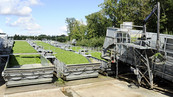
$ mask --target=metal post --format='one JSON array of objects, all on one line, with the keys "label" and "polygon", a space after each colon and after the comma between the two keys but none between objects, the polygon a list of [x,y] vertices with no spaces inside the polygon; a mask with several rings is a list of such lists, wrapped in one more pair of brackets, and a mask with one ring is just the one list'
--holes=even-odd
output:
[{"label": "metal post", "polygon": [[144,35],[143,36],[144,40],[146,40],[146,23],[144,23],[143,27],[143,31]]},{"label": "metal post", "polygon": [[157,7],[158,7],[157,12],[157,35],[156,48],[158,52],[159,50],[159,46],[160,46],[159,42],[160,28],[160,2],[158,2]]},{"label": "metal post", "polygon": [[2,64],[2,60],[1,62],[2,58],[0,55],[0,65]]},{"label": "metal post", "polygon": [[118,60],[116,60],[116,78],[118,78]]}]

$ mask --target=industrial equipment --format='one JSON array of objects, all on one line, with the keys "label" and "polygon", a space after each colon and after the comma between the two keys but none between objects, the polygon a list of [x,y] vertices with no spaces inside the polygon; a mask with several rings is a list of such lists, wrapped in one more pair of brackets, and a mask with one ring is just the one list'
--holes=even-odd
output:
[{"label": "industrial equipment", "polygon": [[[165,79],[173,82],[173,74],[172,69],[173,71],[173,65],[172,61],[173,57],[173,37],[172,35],[160,34],[159,29],[160,23],[159,25],[160,19],[160,5],[159,1],[158,3],[154,8],[150,15],[144,20],[144,24],[143,26],[128,25],[121,25],[121,28],[117,28],[111,27],[107,29],[106,37],[104,42],[102,56],[103,58],[109,60],[113,65],[114,63],[116,77],[117,76],[118,78],[118,73],[126,67],[128,67],[133,71],[137,78],[137,80],[140,86],[143,82],[151,88],[153,88],[153,75],[155,75],[161,77]],[[157,33],[146,32],[146,24],[148,20],[151,16],[157,10],[158,14],[157,15],[158,19],[157,24]],[[142,30],[135,30],[131,29],[133,27],[139,27],[144,29]],[[120,68],[121,66],[120,62],[126,63],[127,65],[122,68]]]}]

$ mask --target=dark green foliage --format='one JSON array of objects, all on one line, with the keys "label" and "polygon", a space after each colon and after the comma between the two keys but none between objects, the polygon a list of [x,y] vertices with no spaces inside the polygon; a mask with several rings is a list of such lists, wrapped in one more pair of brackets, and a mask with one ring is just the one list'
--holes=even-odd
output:
[{"label": "dark green foliage", "polygon": [[104,39],[104,37],[100,37],[98,38],[84,39],[80,41],[77,41],[77,44],[75,45],[80,46],[95,47],[102,47],[104,42],[105,37]]},{"label": "dark green foliage", "polygon": [[13,40],[26,40],[27,38],[35,40],[41,40],[45,39],[58,41],[61,42],[66,42],[68,38],[66,35],[54,36],[44,35],[44,34],[37,36],[30,36],[16,35],[15,33],[14,37],[11,37],[15,39]]},{"label": "dark green foliage", "polygon": [[[153,8],[157,3],[158,2],[160,2],[161,8],[161,12],[160,29],[161,33],[165,33],[171,34],[173,33],[173,29],[172,25],[173,21],[173,0],[105,0],[104,3],[103,3],[100,5],[102,9],[105,13],[112,21],[113,25],[118,27],[118,26],[124,22],[132,22],[136,25],[143,25],[143,20],[149,15]],[[153,15],[149,20],[147,23],[147,31],[156,32],[157,30],[157,19],[156,15]]]},{"label": "dark green foliage", "polygon": [[86,33],[87,38],[102,37],[106,35],[106,31],[107,27],[113,26],[112,25],[111,20],[109,19],[105,16],[103,11],[98,11],[100,12],[93,13],[87,16],[84,17],[87,19],[87,35]]},{"label": "dark green foliage", "polygon": [[87,31],[87,26],[81,21],[79,21],[74,18],[66,18],[67,27],[67,31],[69,36],[69,40],[76,39],[77,40],[81,40],[85,38],[85,35]]}]

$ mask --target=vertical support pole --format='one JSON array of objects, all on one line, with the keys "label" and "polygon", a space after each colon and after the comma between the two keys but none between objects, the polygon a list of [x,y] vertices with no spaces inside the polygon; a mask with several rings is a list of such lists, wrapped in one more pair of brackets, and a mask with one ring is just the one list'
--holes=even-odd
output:
[{"label": "vertical support pole", "polygon": [[116,78],[118,78],[118,58],[116,61]]},{"label": "vertical support pole", "polygon": [[145,41],[146,39],[146,23],[144,23],[143,28],[143,34],[145,35],[142,35]]},{"label": "vertical support pole", "polygon": [[160,46],[159,42],[160,28],[160,2],[158,2],[157,7],[158,7],[157,12],[157,35],[156,48],[158,52],[159,50],[159,46]]},{"label": "vertical support pole", "polygon": [[150,85],[150,88],[153,89],[153,74],[151,69],[150,66],[149,60],[147,55],[147,51],[145,49],[145,55],[147,67],[148,71],[147,69],[148,73],[149,79],[150,84],[149,82]]},{"label": "vertical support pole", "polygon": [[1,59],[2,61],[1,57],[2,58],[0,55],[0,66],[2,63]]}]

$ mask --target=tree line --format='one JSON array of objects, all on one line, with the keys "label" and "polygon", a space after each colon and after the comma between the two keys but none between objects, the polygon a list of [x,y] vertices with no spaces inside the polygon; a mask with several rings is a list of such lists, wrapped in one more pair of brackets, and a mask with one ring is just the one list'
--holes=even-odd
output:
[{"label": "tree line", "polygon": [[[138,25],[142,26],[143,25],[143,21],[150,13],[154,7],[157,3],[158,2],[160,2],[161,6],[161,11],[160,28],[160,32],[163,33],[169,34],[173,34],[173,26],[172,28],[173,20],[173,0],[104,0],[105,1],[101,4],[97,6],[102,7],[100,11],[85,16],[86,20],[86,24],[72,17],[73,18],[66,18],[67,30],[68,36],[68,40],[77,39],[78,41],[78,45],[89,46],[96,46],[89,44],[92,43],[87,44],[86,43],[87,40],[93,40],[93,42],[99,42],[95,40],[99,39],[97,38],[102,38],[102,40],[99,40],[103,42],[106,32],[107,27],[118,27],[124,22],[133,22],[134,25]],[[156,15],[152,15],[152,16],[147,23],[147,31],[150,32],[156,32],[157,30],[157,17]],[[102,44],[104,43],[100,43],[98,44]]]},{"label": "tree line", "polygon": [[45,35],[44,34],[36,36],[31,36],[19,35],[15,34],[14,37],[11,37],[15,40],[24,40],[28,39],[39,40],[45,40],[43,39],[53,40],[61,42],[65,42],[69,39],[68,38],[66,35],[62,35],[58,36],[59,35],[55,36]]}]

